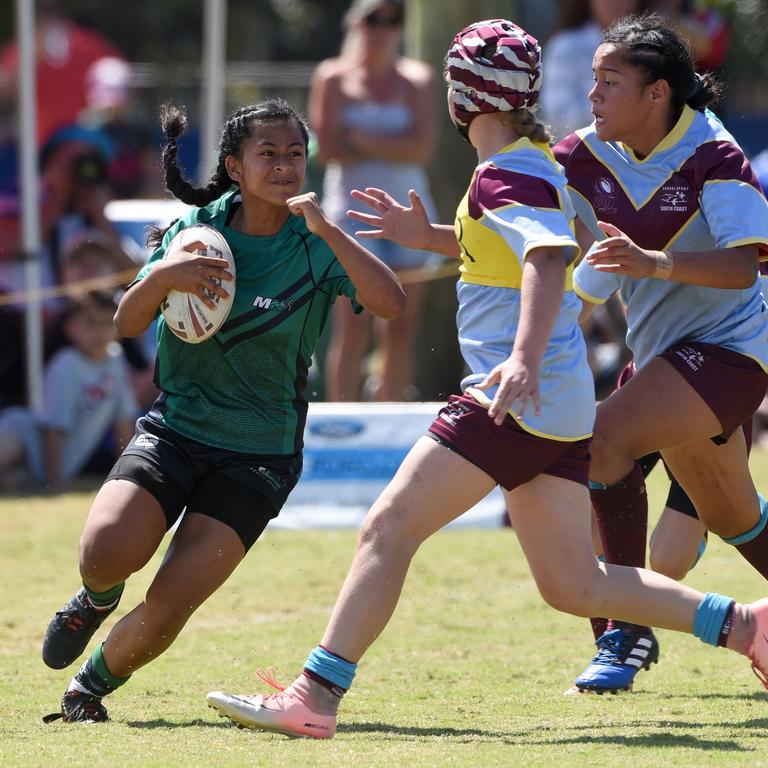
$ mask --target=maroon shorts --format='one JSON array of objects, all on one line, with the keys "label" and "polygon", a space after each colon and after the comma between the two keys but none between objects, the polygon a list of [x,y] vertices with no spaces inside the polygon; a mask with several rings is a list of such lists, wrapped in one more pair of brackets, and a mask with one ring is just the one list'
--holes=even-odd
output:
[{"label": "maroon shorts", "polygon": [[536,436],[523,430],[510,415],[501,425],[496,425],[488,415],[488,409],[468,395],[452,395],[429,428],[428,435],[480,468],[507,490],[511,490],[543,473],[587,485],[590,457],[589,449],[592,438],[576,441],[560,441]]},{"label": "maroon shorts", "polygon": [[670,363],[696,391],[720,421],[723,433],[712,438],[715,443],[721,444],[727,441],[736,429],[752,418],[766,394],[768,387],[768,375],[757,362],[743,354],[714,345],[698,342],[682,342],[667,349],[660,357]]},{"label": "maroon shorts", "polygon": [[[622,370],[617,378],[616,391],[625,385],[635,375],[636,371],[634,367],[634,363],[631,359]],[[744,434],[748,454],[750,453],[753,433],[753,419],[751,414],[741,426]],[[712,439],[717,443],[722,443],[721,435]],[[672,476],[667,468],[667,473],[672,480]]]}]

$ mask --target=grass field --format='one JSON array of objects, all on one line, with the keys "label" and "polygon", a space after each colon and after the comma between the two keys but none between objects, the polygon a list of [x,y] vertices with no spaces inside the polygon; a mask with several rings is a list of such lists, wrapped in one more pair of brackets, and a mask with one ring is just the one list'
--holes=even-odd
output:
[{"label": "grass field", "polygon": [[[355,531],[273,532],[263,537],[230,581],[195,615],[172,649],[107,700],[113,722],[86,726],[42,723],[42,715],[55,711],[73,670],[50,671],[39,658],[40,639],[51,614],[77,589],[77,542],[92,490],[62,496],[0,499],[0,569],[3,597],[0,609],[0,766],[76,766],[122,768],[137,766],[508,766],[768,766],[768,697],[741,656],[706,647],[693,638],[660,631],[661,664],[639,676],[634,694],[618,696],[561,697],[593,652],[587,622],[548,609],[535,591],[512,530],[458,530],[437,534],[417,555],[402,601],[389,627],[361,664],[356,684],[344,702],[338,737],[327,743],[234,729],[205,706],[204,693],[214,688],[251,693],[265,689],[254,673],[255,667],[273,665],[288,683],[321,633],[353,552]],[[768,587],[728,546],[713,540],[705,557],[687,581],[697,588],[714,589],[750,601],[768,593]],[[129,581],[120,612],[140,600],[159,559]],[[768,453],[753,456],[753,473],[764,491],[768,480]],[[658,470],[649,488],[656,509],[665,490]],[[111,620],[95,637],[103,638]]]}]

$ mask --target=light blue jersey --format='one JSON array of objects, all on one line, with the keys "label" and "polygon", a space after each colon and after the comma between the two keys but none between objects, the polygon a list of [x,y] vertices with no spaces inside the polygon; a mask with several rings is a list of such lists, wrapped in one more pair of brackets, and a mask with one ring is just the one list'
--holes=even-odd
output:
[{"label": "light blue jersey", "polygon": [[579,251],[573,232],[574,211],[569,201],[562,172],[548,148],[521,138],[477,167],[468,190],[457,211],[456,230],[462,253],[461,280],[457,283],[459,344],[470,373],[462,382],[462,389],[484,404],[490,403],[496,388],[482,391],[471,386],[482,381],[493,368],[507,359],[512,351],[520,317],[522,268],[526,257],[533,249],[552,246],[562,248],[563,257],[568,264],[563,302],[542,361],[540,383],[541,414],[537,416],[530,405],[518,423],[527,431],[545,438],[567,441],[581,440],[591,436],[595,415],[593,378],[587,363],[585,343],[577,322],[581,303],[572,288],[572,263]]},{"label": "light blue jersey", "polygon": [[[597,226],[597,220],[613,223],[642,248],[679,252],[693,252],[755,244],[765,253],[768,249],[768,204],[742,151],[715,116],[685,107],[677,125],[651,153],[641,161],[622,143],[599,141],[592,126],[581,130],[556,145],[555,154],[565,168],[572,200],[580,218],[598,240],[605,237]],[[584,259],[574,273],[574,288],[585,301],[601,304],[618,290],[627,309],[627,342],[638,368],[677,342],[696,341],[721,346],[753,358],[768,371],[768,309],[763,300],[757,274],[753,285],[745,289],[717,289],[650,278],[639,279],[597,271]]]}]

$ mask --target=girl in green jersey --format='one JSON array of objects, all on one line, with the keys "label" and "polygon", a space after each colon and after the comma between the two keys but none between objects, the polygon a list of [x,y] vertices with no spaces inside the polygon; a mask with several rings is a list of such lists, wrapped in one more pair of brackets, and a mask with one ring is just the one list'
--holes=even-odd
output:
[{"label": "girl in green jersey", "polygon": [[[234,306],[225,324],[212,338],[195,345],[178,340],[158,317],[158,362],[156,378],[161,394],[149,413],[138,420],[135,434],[94,499],[80,544],[81,590],[52,618],[43,643],[43,661],[58,670],[80,657],[97,628],[118,605],[126,579],[150,561],[170,527],[178,524],[163,562],[142,601],[113,627],[70,683],[55,720],[95,722],[109,719],[101,698],[126,682],[132,673],[165,651],[200,604],[222,585],[282,505],[299,478],[306,403],[303,392],[313,347],[335,300],[340,294],[384,319],[398,316],[405,304],[405,294],[392,271],[327,219],[314,193],[301,193],[307,160],[308,131],[302,118],[284,101],[271,100],[237,110],[223,126],[217,168],[206,188],[195,188],[183,179],[176,162],[176,141],[186,127],[186,112],[171,106],[163,107],[162,124],[166,139],[163,158],[167,186],[175,196],[193,207],[165,233],[159,247],[123,296],[114,319],[123,336],[142,335],[156,318],[161,301],[171,289],[194,293],[211,305],[210,293],[223,297],[236,287]],[[187,251],[165,251],[178,230],[202,222],[219,229],[233,248],[237,275],[235,287],[224,260]]]}]

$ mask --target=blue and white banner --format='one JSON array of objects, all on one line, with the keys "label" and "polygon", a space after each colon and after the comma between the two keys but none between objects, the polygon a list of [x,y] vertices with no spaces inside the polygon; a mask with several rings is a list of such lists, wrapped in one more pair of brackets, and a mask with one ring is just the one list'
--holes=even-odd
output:
[{"label": "blue and white banner", "polygon": [[[413,444],[424,434],[443,403],[428,402],[424,403],[310,403],[305,433],[304,468],[302,477],[279,516],[269,527],[290,528],[358,527],[372,504],[391,479]],[[497,488],[484,500],[459,518],[453,525],[500,527],[504,511],[504,500]]]}]

